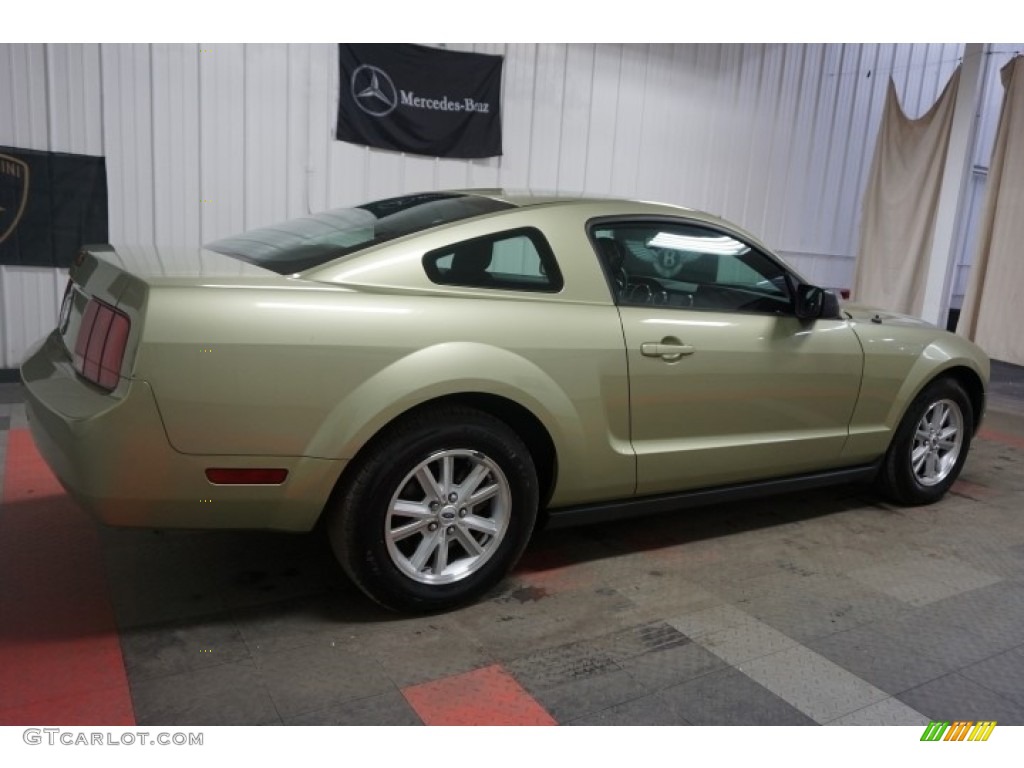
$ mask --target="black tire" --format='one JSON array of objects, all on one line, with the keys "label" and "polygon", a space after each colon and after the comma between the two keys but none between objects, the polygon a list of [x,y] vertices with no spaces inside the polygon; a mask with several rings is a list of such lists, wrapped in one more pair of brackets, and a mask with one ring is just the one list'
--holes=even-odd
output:
[{"label": "black tire", "polygon": [[[933,381],[925,387],[911,403],[899,425],[883,461],[878,478],[878,486],[883,495],[895,502],[910,506],[934,503],[942,498],[959,476],[967,457],[974,431],[974,416],[970,400],[960,384],[951,378],[943,377]],[[946,426],[937,430],[936,439],[958,422],[958,441],[954,456],[952,450],[944,450],[941,442],[930,443],[928,424],[922,423],[926,416],[945,422]],[[915,469],[913,453],[916,449],[924,452],[926,462]],[[930,452],[935,454],[935,465],[928,465]],[[943,408],[949,416],[942,421]],[[922,429],[919,437],[918,430],[920,425]]]},{"label": "black tire", "polygon": [[[537,516],[539,497],[537,475],[530,453],[518,435],[503,422],[481,411],[456,405],[436,407],[413,414],[392,425],[375,438],[346,474],[327,522],[328,535],[336,557],[355,584],[378,603],[393,610],[423,612],[446,610],[477,598],[496,585],[518,561],[532,533]],[[451,472],[450,495],[472,497],[474,480],[477,494],[494,492],[490,497],[474,504],[470,498],[448,499],[443,474],[447,462]],[[427,489],[423,468],[436,483],[433,492]],[[424,563],[416,559],[421,550],[431,552]],[[398,536],[414,526],[417,530],[403,538]],[[401,511],[391,510],[395,502]]]}]

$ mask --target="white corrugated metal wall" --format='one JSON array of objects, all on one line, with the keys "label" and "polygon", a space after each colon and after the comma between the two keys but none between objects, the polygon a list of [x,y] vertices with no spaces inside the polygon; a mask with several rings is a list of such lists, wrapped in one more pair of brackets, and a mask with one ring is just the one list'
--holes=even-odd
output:
[{"label": "white corrugated metal wall", "polygon": [[[810,279],[826,285],[848,285],[852,272],[860,195],[870,161],[888,76],[894,76],[907,111],[917,115],[929,107],[959,61],[960,45],[652,45],[530,44],[449,46],[506,56],[503,92],[504,157],[478,161],[431,159],[358,147],[332,140],[338,87],[336,47],[329,45],[51,45],[0,45],[0,144],[36,149],[101,154],[107,157],[111,240],[115,245],[152,242],[190,245],[299,214],[403,192],[450,187],[503,186],[641,197],[704,208],[739,222],[782,251]],[[55,271],[0,266],[0,368],[16,366],[29,345],[53,326],[65,275]]]}]

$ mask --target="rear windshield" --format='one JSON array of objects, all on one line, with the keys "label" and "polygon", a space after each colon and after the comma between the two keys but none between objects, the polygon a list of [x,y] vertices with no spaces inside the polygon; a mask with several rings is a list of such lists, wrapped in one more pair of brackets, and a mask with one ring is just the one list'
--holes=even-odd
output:
[{"label": "rear windshield", "polygon": [[211,242],[205,248],[284,274],[291,274],[319,266],[338,258],[380,243],[437,226],[513,207],[512,204],[480,196],[443,193],[426,193],[377,201],[351,208],[337,208]]}]

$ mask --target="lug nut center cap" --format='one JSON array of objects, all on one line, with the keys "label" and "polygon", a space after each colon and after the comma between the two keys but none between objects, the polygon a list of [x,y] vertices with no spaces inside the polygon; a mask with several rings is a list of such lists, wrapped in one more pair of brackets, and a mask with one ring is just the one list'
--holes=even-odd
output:
[{"label": "lug nut center cap", "polygon": [[457,511],[455,507],[451,505],[443,506],[439,516],[440,520],[444,523],[448,523],[455,520],[457,517]]}]

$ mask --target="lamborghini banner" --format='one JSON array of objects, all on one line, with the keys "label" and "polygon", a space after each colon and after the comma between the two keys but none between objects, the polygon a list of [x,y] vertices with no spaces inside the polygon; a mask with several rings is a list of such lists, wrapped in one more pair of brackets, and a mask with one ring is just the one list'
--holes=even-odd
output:
[{"label": "lamborghini banner", "polygon": [[454,158],[479,158],[501,155],[500,87],[503,58],[499,56],[451,51],[410,44],[340,44],[339,49],[340,71],[340,94],[336,137],[341,141],[414,154]]},{"label": "lamborghini banner", "polygon": [[65,267],[70,265],[79,248],[86,243],[106,243],[108,238],[107,193],[105,159],[101,157],[20,149],[0,146],[0,264],[47,267]]}]

